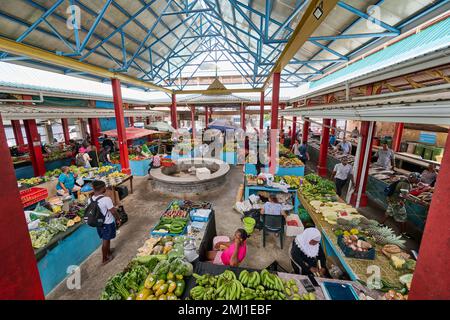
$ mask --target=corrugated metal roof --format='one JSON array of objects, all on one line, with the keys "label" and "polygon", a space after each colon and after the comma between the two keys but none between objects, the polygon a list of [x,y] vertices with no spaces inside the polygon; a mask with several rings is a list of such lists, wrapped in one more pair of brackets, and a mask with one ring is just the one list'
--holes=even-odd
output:
[{"label": "corrugated metal roof", "polygon": [[[277,1],[255,0],[201,0],[197,1],[167,0],[78,0],[73,2],[80,13],[80,30],[70,28],[70,1],[18,0],[10,1],[2,0],[0,10],[0,35],[10,39],[28,44],[53,52],[57,52],[91,64],[107,68],[172,88],[177,77],[196,77],[197,64],[215,50],[234,65],[234,75],[243,77],[242,87],[256,86],[262,83],[283,49],[287,40],[300,19],[309,0],[289,0]],[[314,33],[314,37],[363,34],[368,33],[384,33],[387,29],[358,16],[354,10],[364,14],[368,12],[389,26],[396,26],[430,6],[446,2],[442,0],[344,0],[353,10],[338,6]],[[373,42],[374,38],[360,37],[349,39],[308,41],[282,73],[282,82],[297,85],[303,81],[308,81],[330,66],[335,66],[344,62],[307,62],[313,60],[335,60],[337,55],[346,56]],[[61,73],[70,73],[71,70],[39,63],[38,68],[49,68]],[[31,63],[17,59],[15,63]],[[189,64],[194,62],[194,67],[186,69]],[[266,4],[271,4],[270,11],[266,9]],[[266,21],[266,10],[270,14]]]},{"label": "corrugated metal roof", "polygon": [[441,49],[450,47],[450,18],[448,18],[430,27],[400,41],[390,46],[329,75],[321,79],[311,83],[309,93],[322,89],[326,87],[338,84],[360,76],[366,74],[385,68],[391,65],[395,64],[436,51]]}]

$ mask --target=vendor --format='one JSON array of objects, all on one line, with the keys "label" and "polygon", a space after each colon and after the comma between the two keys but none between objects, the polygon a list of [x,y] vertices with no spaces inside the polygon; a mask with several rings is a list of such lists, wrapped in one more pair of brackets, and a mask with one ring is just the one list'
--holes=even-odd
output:
[{"label": "vendor", "polygon": [[214,264],[231,266],[236,267],[243,261],[246,255],[247,251],[247,246],[246,241],[248,237],[247,232],[243,229],[238,229],[235,233],[232,243],[228,237],[215,237],[213,241],[213,251],[209,251],[207,254],[208,260],[213,262]]},{"label": "vendor", "polygon": [[355,139],[359,137],[360,134],[358,129],[356,126],[355,128],[351,133],[351,138],[355,138]]},{"label": "vendor", "polygon": [[299,235],[297,235],[293,242],[291,252],[291,263],[295,273],[305,275],[314,275],[319,274],[323,277],[326,273],[326,260],[325,255],[320,244],[321,238],[321,234],[319,230],[315,228],[307,228]]},{"label": "vendor", "polygon": [[61,168],[62,172],[58,178],[58,182],[56,186],[57,194],[62,196],[70,194],[77,193],[77,197],[78,196],[81,189],[79,186],[75,185],[75,182],[76,174],[75,174],[71,172],[69,166],[65,166]]},{"label": "vendor", "polygon": [[348,155],[346,154],[351,154],[352,148],[352,144],[348,141],[347,141],[345,137],[344,137],[342,141],[336,146],[339,150],[341,150],[343,154]]},{"label": "vendor", "polygon": [[277,216],[281,215],[285,217],[286,219],[287,215],[282,209],[282,205],[279,203],[277,198],[275,194],[270,194],[269,197],[269,201],[264,204],[263,208],[261,208],[261,215],[277,215]]},{"label": "vendor", "polygon": [[432,186],[434,186],[437,177],[437,173],[435,164],[430,164],[429,167],[422,172],[420,182]]},{"label": "vendor", "polygon": [[380,166],[385,169],[388,170],[395,167],[395,156],[394,152],[390,149],[389,148],[387,143],[383,141],[382,145],[382,149],[378,150],[375,156],[376,157],[378,158],[376,162],[376,165]]},{"label": "vendor", "polygon": [[107,147],[103,147],[101,151],[99,156],[99,160],[103,163],[103,165],[112,165],[110,156],[111,152],[111,147],[109,146],[105,146]]},{"label": "vendor", "polygon": [[113,152],[115,147],[115,146],[113,141],[105,134],[103,138],[102,145],[103,148],[106,148],[108,145]]}]

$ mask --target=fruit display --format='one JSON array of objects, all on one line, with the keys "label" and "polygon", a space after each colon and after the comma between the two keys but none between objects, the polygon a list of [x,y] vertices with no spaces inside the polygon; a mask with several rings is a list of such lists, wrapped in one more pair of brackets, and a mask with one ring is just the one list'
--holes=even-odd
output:
[{"label": "fruit display", "polygon": [[349,248],[354,251],[362,252],[366,252],[373,248],[371,244],[366,241],[362,240],[361,238],[354,234],[350,235],[343,235],[343,241],[345,245]]},{"label": "fruit display", "polygon": [[297,158],[296,157],[290,158],[284,157],[280,157],[279,160],[279,165],[282,167],[295,167],[304,166],[303,162]]},{"label": "fruit display", "polygon": [[305,180],[309,183],[303,183],[301,190],[303,195],[310,200],[320,200],[329,201],[331,197],[336,197],[335,186],[333,182],[329,180],[322,178],[317,175],[313,174],[309,174],[305,176]]},{"label": "fruit display", "polygon": [[303,179],[301,178],[303,177],[295,176],[275,176],[273,181],[277,183],[282,181],[289,185],[290,188],[293,189],[299,189],[302,184]]},{"label": "fruit display", "polygon": [[25,179],[20,179],[17,181],[20,188],[21,186],[29,188],[30,187],[36,186],[45,182],[48,181],[48,177],[35,177],[31,178]]},{"label": "fruit display", "polygon": [[192,274],[193,266],[182,258],[178,257],[171,258],[166,255],[157,255],[159,256],[139,257],[131,261],[125,270],[117,274],[109,279],[100,297],[101,300],[177,300],[183,295],[185,288],[185,282],[184,277],[188,277]]},{"label": "fruit display", "polygon": [[260,272],[256,271],[251,272],[247,270],[242,270],[237,277],[233,271],[229,270],[224,271],[222,274],[215,276],[208,274],[201,275],[195,274],[193,275],[196,280],[196,286],[190,290],[190,297],[195,300],[289,300],[315,300],[315,294],[300,296],[298,293],[299,290],[294,280],[284,281],[279,276],[264,269]]},{"label": "fruit display", "polygon": [[118,171],[114,171],[116,172],[111,173],[106,177],[110,178],[126,178],[129,176],[126,174]]}]

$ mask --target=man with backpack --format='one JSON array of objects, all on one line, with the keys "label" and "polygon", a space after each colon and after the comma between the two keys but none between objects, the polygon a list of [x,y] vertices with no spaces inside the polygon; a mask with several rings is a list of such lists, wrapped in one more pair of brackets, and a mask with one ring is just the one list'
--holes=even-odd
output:
[{"label": "man with backpack", "polygon": [[416,173],[411,173],[408,177],[408,179],[401,179],[387,186],[384,192],[387,198],[388,206],[386,212],[386,216],[382,223],[383,224],[391,217],[398,223],[400,224],[400,231],[404,236],[405,230],[405,225],[407,218],[407,213],[404,200],[401,196],[403,192],[409,192],[411,189],[413,184],[417,183],[419,180],[419,175]]},{"label": "man with backpack", "polygon": [[99,236],[102,240],[102,264],[105,265],[113,259],[112,253],[110,247],[110,241],[116,237],[116,226],[119,227],[121,223],[120,217],[118,211],[114,206],[111,198],[104,195],[106,191],[106,184],[102,181],[96,180],[91,184],[93,185],[94,195],[89,199],[88,206],[85,213],[85,219],[87,219],[87,224],[93,227],[96,227]]}]

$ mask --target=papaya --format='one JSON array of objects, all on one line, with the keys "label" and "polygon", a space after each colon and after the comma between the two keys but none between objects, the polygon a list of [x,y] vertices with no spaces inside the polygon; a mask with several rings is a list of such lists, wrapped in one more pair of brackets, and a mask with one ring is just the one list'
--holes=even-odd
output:
[{"label": "papaya", "polygon": [[167,296],[163,294],[159,296],[158,299],[159,300],[167,300]]},{"label": "papaya", "polygon": [[176,288],[174,292],[175,296],[180,297],[182,296],[185,289],[185,281],[182,279],[178,279],[176,282]]},{"label": "papaya", "polygon": [[138,293],[136,297],[136,300],[146,300],[151,293],[152,293],[150,289],[144,288],[139,292]]},{"label": "papaya", "polygon": [[144,284],[145,288],[150,289],[155,285],[156,281],[156,277],[152,274],[150,274],[146,279]]},{"label": "papaya", "polygon": [[159,288],[166,282],[163,280],[160,280],[156,281],[156,282],[152,288],[153,291],[156,292],[160,289]]},{"label": "papaya", "polygon": [[169,280],[168,283],[168,291],[169,293],[173,293],[177,287],[176,282],[175,282],[171,280]]}]

